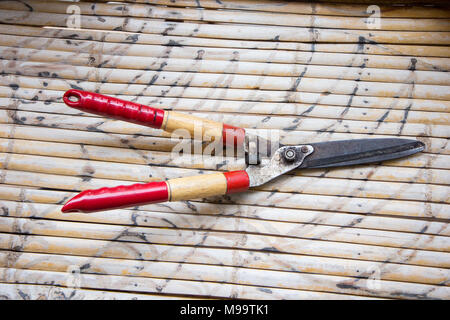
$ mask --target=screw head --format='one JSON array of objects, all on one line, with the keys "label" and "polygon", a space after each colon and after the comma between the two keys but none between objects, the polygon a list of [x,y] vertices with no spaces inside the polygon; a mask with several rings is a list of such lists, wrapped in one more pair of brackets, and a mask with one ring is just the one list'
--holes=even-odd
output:
[{"label": "screw head", "polygon": [[304,153],[308,153],[309,149],[307,146],[302,146],[301,148],[301,152]]},{"label": "screw head", "polygon": [[296,156],[296,153],[294,149],[288,148],[290,149],[285,150],[284,154],[284,158],[288,161],[292,161],[295,160]]}]

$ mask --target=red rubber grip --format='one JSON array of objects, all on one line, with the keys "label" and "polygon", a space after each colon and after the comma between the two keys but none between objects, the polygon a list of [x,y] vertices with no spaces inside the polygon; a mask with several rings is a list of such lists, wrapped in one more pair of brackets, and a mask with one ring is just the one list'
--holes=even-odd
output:
[{"label": "red rubber grip", "polygon": [[227,183],[227,194],[241,192],[245,191],[249,188],[250,180],[249,182],[249,177],[246,171],[242,170],[238,171],[235,171],[225,172],[224,175],[226,179]]},{"label": "red rubber grip", "polygon": [[90,212],[127,207],[146,204],[168,201],[169,197],[168,187],[166,181],[160,182],[152,182],[144,184],[135,184],[127,186],[121,186],[110,188],[102,188],[94,190],[87,190],[80,193],[67,202],[63,207],[61,211],[64,212]]},{"label": "red rubber grip", "polygon": [[96,114],[98,115],[110,117],[115,119],[127,121],[142,125],[148,126],[153,128],[160,129],[164,118],[164,110],[158,109],[128,101],[123,100],[95,93],[74,89],[66,91],[63,97],[63,101],[69,106],[80,110]]}]

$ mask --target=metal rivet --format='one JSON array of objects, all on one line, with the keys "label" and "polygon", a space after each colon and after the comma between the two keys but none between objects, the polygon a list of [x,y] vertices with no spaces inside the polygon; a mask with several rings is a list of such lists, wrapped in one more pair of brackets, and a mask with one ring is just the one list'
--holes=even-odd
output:
[{"label": "metal rivet", "polygon": [[301,148],[301,152],[304,153],[308,153],[309,152],[309,148],[306,146],[302,146]]}]

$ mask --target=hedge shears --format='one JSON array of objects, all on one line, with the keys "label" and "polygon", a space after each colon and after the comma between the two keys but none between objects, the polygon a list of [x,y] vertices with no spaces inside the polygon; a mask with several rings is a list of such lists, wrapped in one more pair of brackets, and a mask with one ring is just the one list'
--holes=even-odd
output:
[{"label": "hedge shears", "polygon": [[62,208],[62,212],[90,212],[121,208],[170,201],[179,201],[197,199],[246,191],[250,188],[262,185],[294,169],[346,166],[379,162],[411,155],[424,150],[425,146],[422,142],[410,139],[391,138],[358,139],[291,145],[281,145],[247,132],[242,128],[174,111],[168,111],[95,93],[75,89],[71,89],[64,94],[63,99],[68,106],[90,113],[173,132],[178,129],[183,129],[194,135],[200,126],[202,137],[207,141],[219,141],[225,146],[232,146],[243,151],[247,169],[235,171],[207,174],[159,181],[83,191],[68,201]]}]

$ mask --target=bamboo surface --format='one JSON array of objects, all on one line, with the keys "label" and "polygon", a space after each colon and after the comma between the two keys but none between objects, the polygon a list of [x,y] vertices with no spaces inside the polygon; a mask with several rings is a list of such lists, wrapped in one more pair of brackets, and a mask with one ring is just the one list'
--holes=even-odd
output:
[{"label": "bamboo surface", "polygon": [[[369,27],[368,4],[327,3],[241,0],[156,0],[78,2],[25,0],[0,2],[0,299],[393,299],[450,299],[450,125],[450,9],[439,1],[437,6],[393,6],[380,1],[380,28]],[[420,140],[426,145],[425,151],[407,158],[344,168],[297,170],[245,193],[157,204],[86,214],[60,212],[62,204],[82,190],[245,169],[244,159],[205,154],[208,147],[193,139],[186,142],[190,152],[179,156],[172,153],[179,141],[163,131],[89,114],[67,107],[61,99],[65,91],[72,88],[96,92],[236,126],[245,127],[247,131],[288,144],[364,138],[401,137]],[[81,28],[68,27],[68,6],[75,4],[79,8]]]}]

